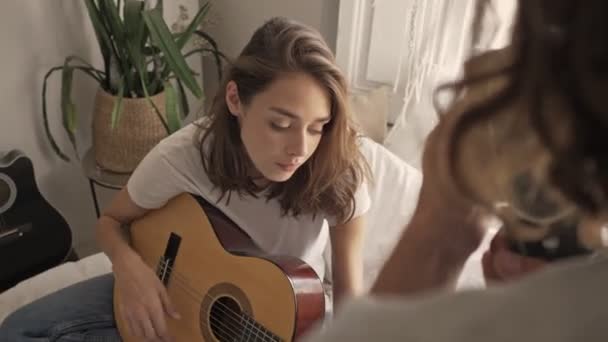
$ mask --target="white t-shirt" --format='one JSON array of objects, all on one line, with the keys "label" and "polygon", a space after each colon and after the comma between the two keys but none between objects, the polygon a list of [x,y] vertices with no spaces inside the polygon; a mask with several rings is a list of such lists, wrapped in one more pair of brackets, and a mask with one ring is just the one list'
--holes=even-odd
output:
[{"label": "white t-shirt", "polygon": [[[133,173],[127,184],[127,190],[132,200],[139,206],[146,209],[154,209],[162,207],[168,200],[184,192],[200,196],[213,204],[238,225],[265,252],[275,255],[288,255],[300,258],[312,267],[323,280],[325,268],[323,253],[329,240],[328,219],[333,220],[324,215],[300,215],[296,218],[290,215],[282,216],[279,201],[275,198],[269,201],[262,195],[257,197],[233,193],[227,206],[225,199],[216,204],[221,192],[211,183],[204,170],[199,149],[199,138],[198,129],[195,124],[189,124],[163,140],[148,153]],[[367,186],[364,182],[355,193],[355,217],[363,214],[371,207]]]},{"label": "white t-shirt", "polygon": [[582,261],[557,265],[509,285],[491,287],[484,290],[468,290],[455,293],[445,293],[418,298],[391,297],[382,299],[366,297],[346,303],[331,322],[326,323],[321,331],[312,331],[305,342],[363,341],[452,342],[580,342],[608,341],[608,258],[599,258],[598,260]]}]

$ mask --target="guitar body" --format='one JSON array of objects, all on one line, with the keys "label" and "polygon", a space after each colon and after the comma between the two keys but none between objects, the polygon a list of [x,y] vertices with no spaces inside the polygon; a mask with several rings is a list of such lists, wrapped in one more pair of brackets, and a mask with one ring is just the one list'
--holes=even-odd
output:
[{"label": "guitar body", "polygon": [[9,288],[21,281],[61,263],[69,253],[72,241],[71,231],[66,221],[44,198],[39,191],[35,179],[33,165],[30,159],[17,149],[4,154],[0,154],[0,258],[1,262],[0,273],[0,292]]},{"label": "guitar body", "polygon": [[[174,198],[163,208],[149,213],[143,218],[133,223],[130,230],[132,246],[157,273],[165,285],[171,299],[181,316],[178,321],[167,316],[168,328],[176,341],[292,341],[325,315],[325,299],[321,281],[311,267],[299,259],[288,257],[272,257],[261,252],[241,230],[220,211],[200,198],[182,194]],[[118,329],[125,342],[138,341],[129,335],[128,327],[115,306],[115,313]],[[114,288],[114,298],[118,297],[118,289]]]}]

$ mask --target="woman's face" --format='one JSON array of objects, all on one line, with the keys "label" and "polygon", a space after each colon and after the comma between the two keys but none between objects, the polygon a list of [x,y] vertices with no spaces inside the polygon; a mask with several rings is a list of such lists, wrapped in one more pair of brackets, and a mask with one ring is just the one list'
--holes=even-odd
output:
[{"label": "woman's face", "polygon": [[324,125],[331,120],[331,102],[326,89],[307,73],[285,73],[275,80],[263,91],[255,95],[247,106],[239,100],[237,84],[231,81],[227,84],[226,95],[226,101],[230,112],[238,118],[241,130],[241,138],[249,157],[256,169],[252,171],[254,176],[262,176],[266,180],[274,182],[283,182],[288,180],[308,159],[315,151],[319,144],[324,131]]}]

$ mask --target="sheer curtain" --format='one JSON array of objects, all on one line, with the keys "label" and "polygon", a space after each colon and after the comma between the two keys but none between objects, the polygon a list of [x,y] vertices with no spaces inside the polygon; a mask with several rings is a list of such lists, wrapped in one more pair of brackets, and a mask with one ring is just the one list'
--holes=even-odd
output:
[{"label": "sheer curtain", "polygon": [[[400,43],[399,52],[400,62],[393,84],[393,98],[392,109],[398,111],[394,124],[385,140],[385,146],[414,167],[420,168],[420,161],[423,145],[427,135],[437,122],[437,115],[433,103],[434,90],[441,83],[459,77],[462,65],[471,50],[471,29],[477,0],[410,0],[404,15],[405,35]],[[482,34],[475,45],[475,49],[498,48],[505,44],[508,38],[508,32],[514,7],[514,0],[494,0],[483,17]]]}]

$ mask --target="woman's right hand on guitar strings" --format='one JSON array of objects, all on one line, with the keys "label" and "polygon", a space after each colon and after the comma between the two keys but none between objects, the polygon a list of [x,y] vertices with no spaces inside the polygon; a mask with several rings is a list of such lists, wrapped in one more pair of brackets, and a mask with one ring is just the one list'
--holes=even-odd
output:
[{"label": "woman's right hand on guitar strings", "polygon": [[150,341],[172,341],[166,322],[166,315],[174,319],[179,319],[180,316],[173,306],[165,288],[153,270],[132,250],[126,250],[118,261],[113,264],[113,269],[115,276],[116,285],[120,290],[121,295],[117,298],[119,310],[127,322],[133,336]]}]

